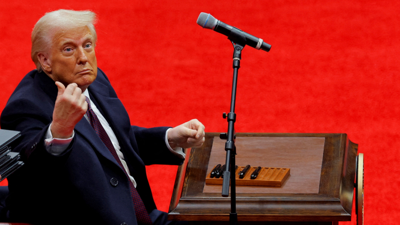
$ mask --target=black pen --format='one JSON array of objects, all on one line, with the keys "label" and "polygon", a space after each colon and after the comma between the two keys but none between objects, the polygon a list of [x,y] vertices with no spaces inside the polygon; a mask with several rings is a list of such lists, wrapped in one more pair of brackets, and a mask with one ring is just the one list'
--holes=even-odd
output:
[{"label": "black pen", "polygon": [[239,178],[242,179],[243,179],[248,170],[249,170],[250,166],[251,165],[247,165],[239,174]]},{"label": "black pen", "polygon": [[211,179],[212,178],[216,176],[216,172],[218,171],[221,166],[221,164],[219,164],[215,166],[210,175]]},{"label": "black pen", "polygon": [[219,178],[222,176],[226,166],[225,165],[225,164],[221,167],[220,168],[216,173],[216,176],[214,177]]},{"label": "black pen", "polygon": [[251,175],[251,179],[256,179],[261,169],[260,165]]}]

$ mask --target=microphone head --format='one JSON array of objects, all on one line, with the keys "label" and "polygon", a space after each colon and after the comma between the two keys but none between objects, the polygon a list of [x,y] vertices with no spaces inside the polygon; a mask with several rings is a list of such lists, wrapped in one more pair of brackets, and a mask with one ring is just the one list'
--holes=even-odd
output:
[{"label": "microphone head", "polygon": [[267,43],[263,42],[261,46],[261,49],[265,51],[269,52],[271,48],[271,45]]},{"label": "microphone head", "polygon": [[218,20],[216,19],[211,15],[207,13],[201,12],[197,20],[197,24],[203,27],[204,28],[210,29],[214,29],[216,25]]}]

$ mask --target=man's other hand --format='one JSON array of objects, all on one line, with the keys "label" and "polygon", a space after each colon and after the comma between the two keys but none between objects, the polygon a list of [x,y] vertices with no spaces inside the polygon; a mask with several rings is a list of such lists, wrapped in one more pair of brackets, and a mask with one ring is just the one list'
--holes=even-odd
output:
[{"label": "man's other hand", "polygon": [[170,145],[173,149],[177,147],[187,148],[194,147],[201,147],[205,139],[205,133],[204,129],[205,129],[204,125],[196,119],[194,119],[173,128],[169,130],[167,135],[168,141]]},{"label": "man's other hand", "polygon": [[82,118],[86,112],[88,107],[85,95],[82,94],[82,90],[74,83],[69,84],[66,88],[61,82],[56,81],[55,83],[58,88],[58,93],[53,113],[53,119],[51,127],[51,131],[54,138],[68,138],[72,136],[75,126]]}]

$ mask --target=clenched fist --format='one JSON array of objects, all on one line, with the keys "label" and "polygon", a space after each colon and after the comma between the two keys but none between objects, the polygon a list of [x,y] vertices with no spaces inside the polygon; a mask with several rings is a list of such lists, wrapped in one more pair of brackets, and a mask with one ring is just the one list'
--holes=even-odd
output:
[{"label": "clenched fist", "polygon": [[168,131],[167,138],[171,148],[182,147],[182,148],[199,147],[202,145],[205,139],[204,125],[196,119],[194,119],[175,127]]}]

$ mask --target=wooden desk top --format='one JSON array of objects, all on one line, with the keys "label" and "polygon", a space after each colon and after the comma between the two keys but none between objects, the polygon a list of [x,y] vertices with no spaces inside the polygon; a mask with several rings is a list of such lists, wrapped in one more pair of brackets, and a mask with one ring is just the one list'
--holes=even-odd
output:
[{"label": "wooden desk top", "polygon": [[[350,221],[354,190],[355,165],[357,150],[357,145],[349,141],[346,134],[282,134],[270,133],[266,134],[238,133],[236,142],[237,152],[237,164],[263,164],[259,166],[269,166],[286,167],[291,169],[291,175],[284,186],[280,188],[247,188],[237,187],[237,212],[239,221]],[[189,150],[184,165],[179,167],[169,212],[169,219],[189,221],[229,221],[230,205],[230,198],[221,197],[221,188],[205,186],[205,179],[208,171],[218,163],[225,163],[224,141],[220,141],[218,133],[207,133],[205,144],[200,148]]]}]

